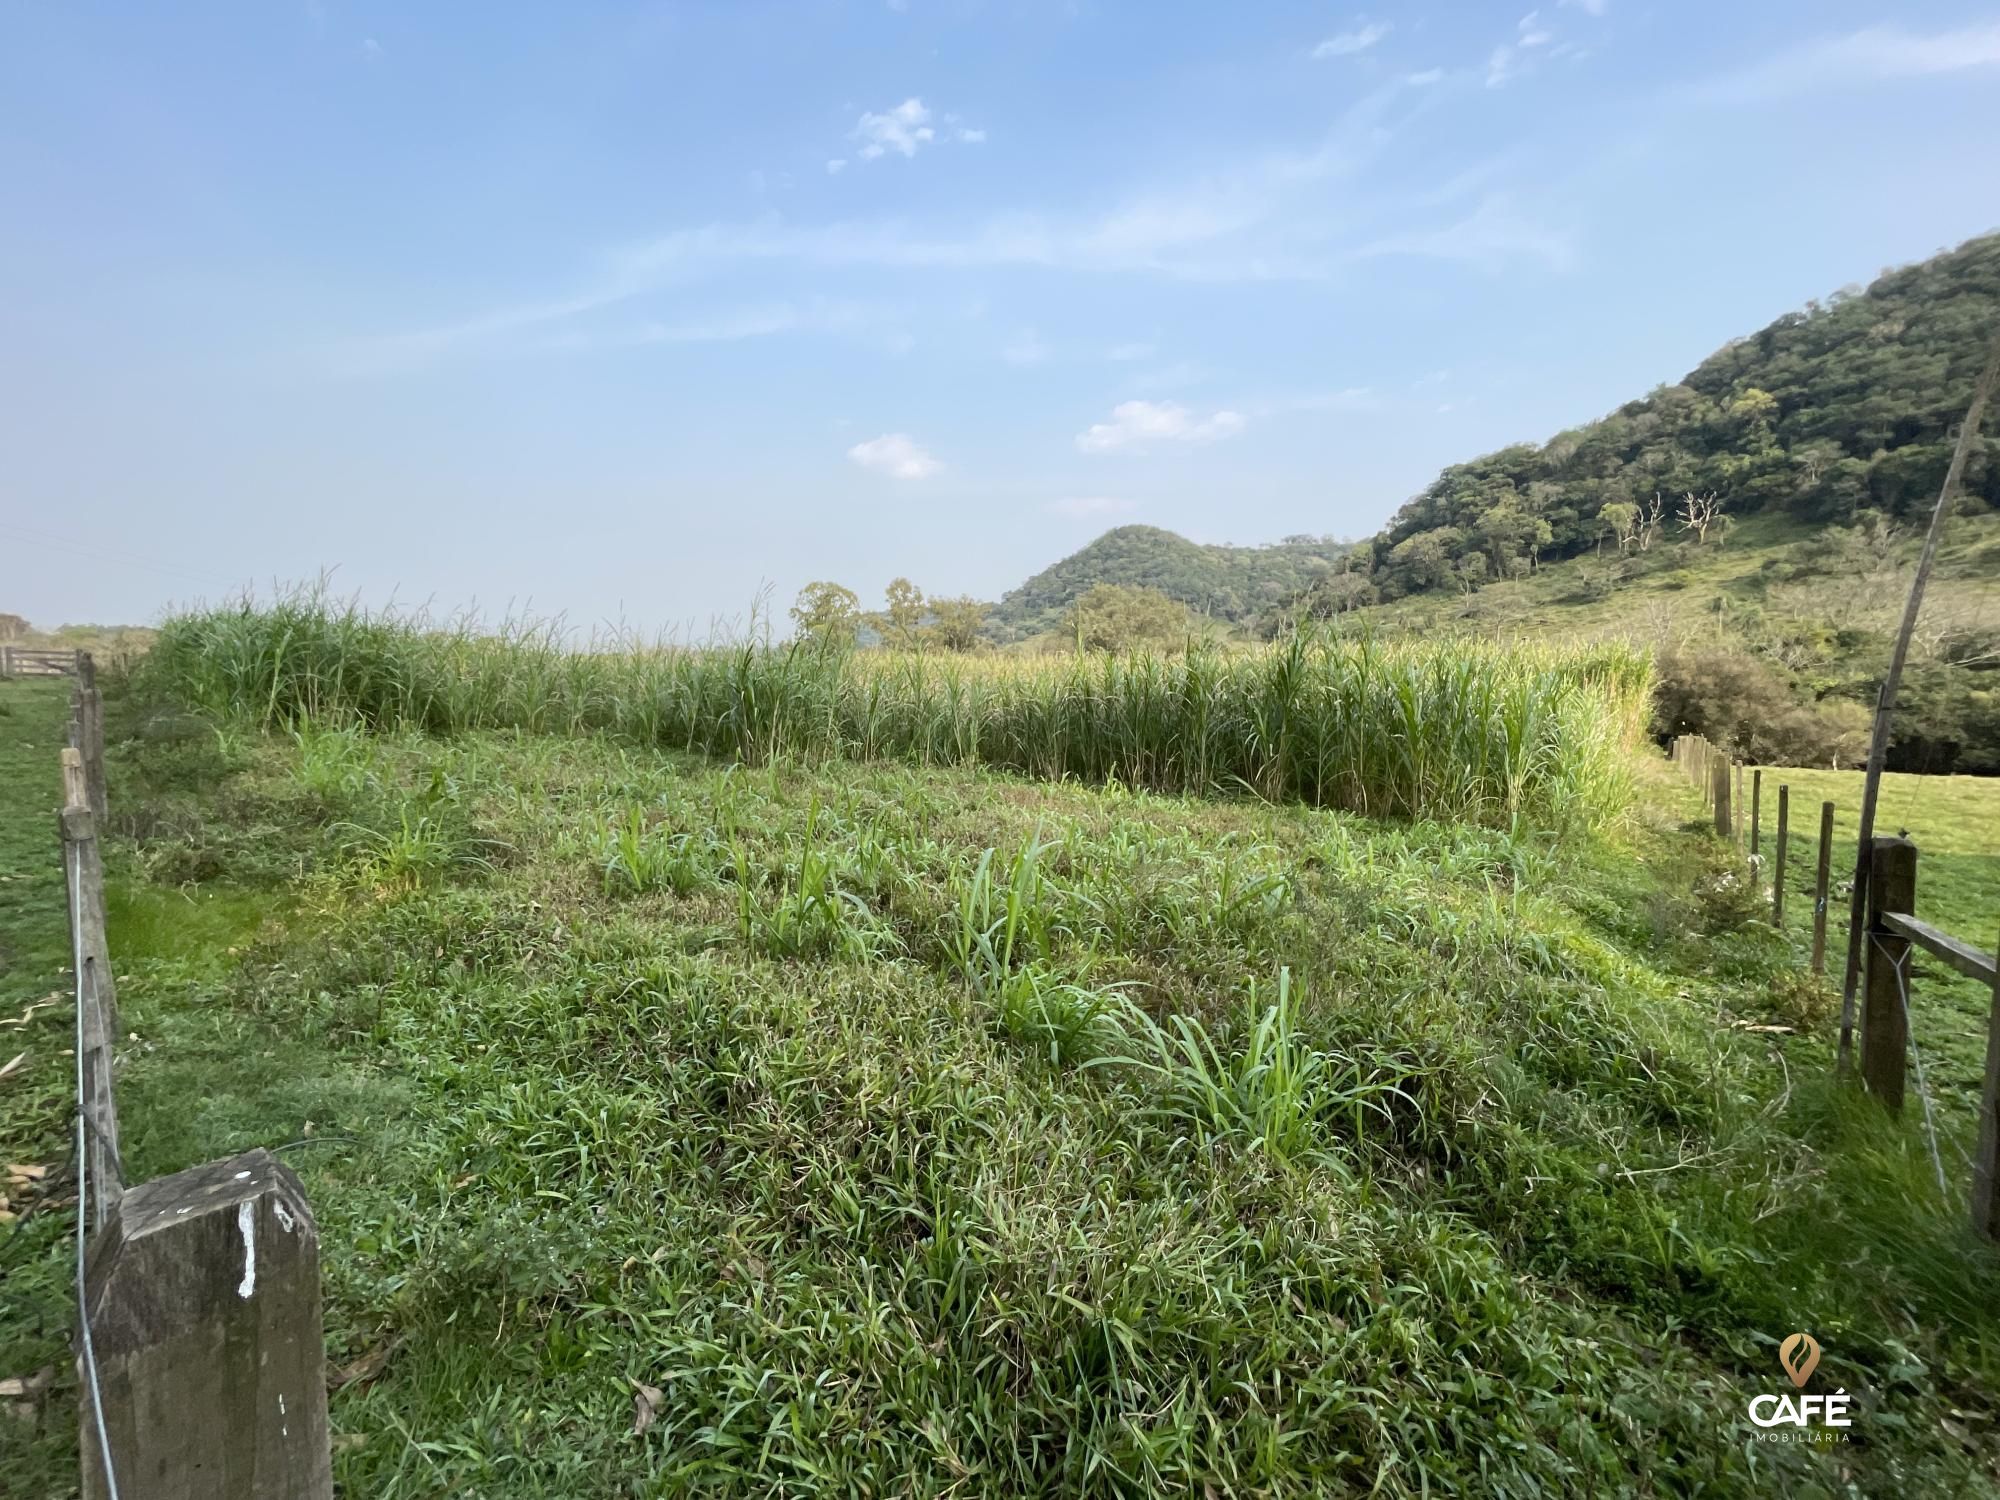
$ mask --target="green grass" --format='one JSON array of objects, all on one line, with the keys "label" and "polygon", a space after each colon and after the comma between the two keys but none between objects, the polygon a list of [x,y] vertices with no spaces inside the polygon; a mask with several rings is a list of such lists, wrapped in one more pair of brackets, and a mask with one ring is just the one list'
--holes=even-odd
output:
[{"label": "green grass", "polygon": [[70,1229],[73,1223],[73,1187],[68,1178],[75,1085],[72,1045],[74,1013],[67,981],[70,959],[65,890],[55,816],[62,799],[58,754],[65,742],[70,683],[51,680],[0,683],[0,1024],[0,1066],[25,1053],[24,1059],[0,1083],[0,1163],[48,1169],[36,1191],[0,1183],[10,1219],[0,1229],[0,1379],[32,1376],[45,1367],[55,1372],[51,1388],[33,1419],[17,1422],[9,1415],[0,1434],[0,1492],[30,1496],[60,1494],[75,1455],[74,1380],[68,1344],[73,1299]]},{"label": "green grass", "polygon": [[[1035,782],[984,770],[774,757],[756,768],[662,753],[621,734],[223,732],[121,704],[112,796],[130,815],[113,936],[132,1047],[119,1086],[135,1169],[161,1172],[257,1143],[293,1146],[322,1227],[331,1356],[380,1366],[332,1398],[344,1493],[411,1495],[1236,1494],[1993,1493],[2000,1267],[1933,1186],[1918,1138],[1832,1085],[1828,1035],[1747,1032],[1788,1003],[1789,946],[1739,912],[1730,855],[1707,838],[1644,824],[1603,843],[1443,822],[1387,823],[1302,805]],[[1743,1403],[1778,1384],[1775,1341],[1803,1326],[1826,1346],[1823,1379],[1859,1396],[1857,1442],[1832,1454],[1754,1442]],[[380,845],[418,826],[469,858],[412,858],[385,872]],[[635,1387],[660,1391],[657,1420],[633,1434]],[[169,937],[181,901],[206,925],[198,945]]]},{"label": "green grass", "polygon": [[[1889,774],[1883,780],[1875,828],[1883,835],[1907,833],[1919,848],[1917,916],[1990,953],[2000,939],[2000,779]],[[1778,786],[1791,787],[1786,927],[1801,943],[1809,944],[1821,803],[1836,804],[1831,863],[1835,894],[1828,920],[1828,972],[1836,988],[1841,979],[1863,778],[1861,773],[1765,767],[1761,822],[1768,883],[1775,838]],[[1970,1113],[1976,1106],[1983,1080],[1992,992],[1921,954],[1911,968],[1915,1043],[1923,1053],[1930,1083],[1955,1114],[1969,1149]]]},{"label": "green grass", "polygon": [[[142,666],[149,693],[273,727],[352,725],[454,734],[483,729],[578,733],[612,730],[634,743],[720,755],[754,766],[779,757],[880,759],[1013,770],[1044,778],[1202,794],[1229,790],[1389,816],[1447,817],[1513,826],[1602,825],[1626,800],[1623,751],[1639,733],[1651,672],[1646,656],[1626,649],[1404,644],[1299,636],[1275,648],[1233,653],[1198,649],[1180,657],[991,659],[861,654],[750,644],[703,650],[629,647],[577,652],[555,631],[519,626],[488,635],[338,607],[309,591],[268,604],[184,615],[168,622]],[[353,775],[348,740],[339,737],[308,773],[316,777]]]}]

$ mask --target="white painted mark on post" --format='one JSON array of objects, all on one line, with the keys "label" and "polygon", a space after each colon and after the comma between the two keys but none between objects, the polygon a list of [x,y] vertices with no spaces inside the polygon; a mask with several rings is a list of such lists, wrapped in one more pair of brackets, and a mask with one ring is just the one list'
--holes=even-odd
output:
[{"label": "white painted mark on post", "polygon": [[246,1201],[239,1204],[237,1219],[244,1246],[244,1267],[242,1279],[237,1290],[239,1297],[246,1299],[253,1295],[255,1286],[255,1207],[253,1202]]},{"label": "white painted mark on post", "polygon": [[296,1226],[296,1222],[281,1200],[274,1200],[273,1205],[275,1214],[282,1228],[288,1233],[293,1232]]}]

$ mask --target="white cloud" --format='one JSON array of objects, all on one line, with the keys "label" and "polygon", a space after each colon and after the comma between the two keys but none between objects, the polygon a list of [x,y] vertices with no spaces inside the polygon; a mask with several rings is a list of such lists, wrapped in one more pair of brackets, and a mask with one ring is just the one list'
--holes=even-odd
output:
[{"label": "white cloud", "polygon": [[1917,34],[1892,25],[1870,27],[1845,36],[1818,40],[1712,82],[1696,90],[1697,95],[1721,102],[1761,102],[1843,85],[1944,74],[1976,68],[2000,66],[2000,22],[1990,22],[1939,33]]},{"label": "white cloud", "polygon": [[1078,450],[1088,453],[1106,453],[1124,450],[1143,451],[1156,442],[1209,442],[1231,437],[1243,431],[1244,418],[1236,412],[1222,409],[1202,419],[1178,403],[1135,400],[1116,405],[1109,422],[1094,424],[1075,438]]},{"label": "white cloud", "polygon": [[845,158],[833,158],[826,161],[825,170],[830,175],[837,175],[847,167],[848,163]]},{"label": "white cloud", "polygon": [[1602,17],[1607,9],[1607,0],[1558,0],[1559,5],[1565,7],[1573,6],[1594,17]]},{"label": "white cloud", "polygon": [[1445,75],[1442,68],[1434,67],[1426,70],[1409,73],[1404,76],[1404,83],[1414,87],[1426,87],[1441,81]]},{"label": "white cloud", "polygon": [[360,49],[363,55],[372,60],[380,57],[383,52],[382,45],[374,38],[370,37],[363,39],[360,45]]},{"label": "white cloud", "polygon": [[985,142],[987,138],[987,133],[984,129],[958,128],[955,132],[955,137],[958,141],[969,144],[977,144]]},{"label": "white cloud", "polygon": [[847,456],[860,466],[899,480],[921,480],[937,473],[943,467],[938,461],[914,442],[907,434],[891,433],[856,444],[848,450]]},{"label": "white cloud", "polygon": [[1139,508],[1137,502],[1129,499],[1100,496],[1065,497],[1051,502],[1045,508],[1052,513],[1076,519],[1082,519],[1112,515],[1131,514]]},{"label": "white cloud", "polygon": [[1139,341],[1112,346],[1106,353],[1106,358],[1115,362],[1129,362],[1150,358],[1155,352],[1155,345]]},{"label": "white cloud", "polygon": [[1391,23],[1364,23],[1351,30],[1328,37],[1313,49],[1311,56],[1316,59],[1358,54],[1374,47],[1392,31]]},{"label": "white cloud", "polygon": [[911,97],[887,112],[865,112],[850,135],[861,143],[857,153],[864,159],[874,159],[893,151],[907,158],[914,156],[920,147],[936,140],[935,128],[930,124],[931,114],[918,97]]}]

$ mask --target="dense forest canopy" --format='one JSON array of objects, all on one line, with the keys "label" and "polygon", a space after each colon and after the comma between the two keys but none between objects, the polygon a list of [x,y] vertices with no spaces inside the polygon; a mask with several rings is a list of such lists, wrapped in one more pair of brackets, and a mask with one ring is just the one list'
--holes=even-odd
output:
[{"label": "dense forest canopy", "polygon": [[1248,622],[1327,577],[1352,544],[1328,538],[1294,536],[1272,546],[1243,547],[1197,543],[1157,527],[1130,525],[1116,528],[1007,593],[989,615],[989,630],[1002,643],[1060,628],[1066,612],[1097,584],[1154,590],[1200,614],[1235,623]]},{"label": "dense forest canopy", "polygon": [[[1449,468],[1405,506],[1317,602],[1343,608],[1430,590],[1467,590],[1587,551],[1643,545],[1662,530],[1690,530],[1690,509],[1709,507],[1713,526],[1762,512],[1780,512],[1800,521],[1846,525],[1868,510],[1893,519],[1916,516],[1936,498],[1987,342],[2000,320],[2000,233],[1817,302],[1717,351],[1684,379],[1541,444],[1520,443]],[[2000,505],[2000,446],[1990,434],[1970,457],[1963,505],[1973,511]]]}]

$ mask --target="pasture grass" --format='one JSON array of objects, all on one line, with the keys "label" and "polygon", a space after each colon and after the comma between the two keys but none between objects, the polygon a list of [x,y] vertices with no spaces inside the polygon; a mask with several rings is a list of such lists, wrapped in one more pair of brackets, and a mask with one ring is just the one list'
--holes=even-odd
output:
[{"label": "pasture grass", "polygon": [[[575,734],[610,731],[639,744],[715,754],[743,764],[849,758],[1012,770],[1036,777],[1194,794],[1228,791],[1387,816],[1450,818],[1504,825],[1601,826],[1622,810],[1628,791],[1624,754],[1639,734],[1651,676],[1648,657],[1625,646],[1497,648],[1466,640],[1441,645],[1303,636],[1252,652],[1194,649],[1181,656],[988,658],[850,652],[752,641],[702,650],[614,643],[580,651],[555,627],[435,628],[423,618],[367,613],[308,590],[267,603],[184,614],[168,622],[140,668],[151,694],[274,728],[306,723],[455,734],[488,728]],[[331,750],[333,776],[348,750],[343,739]]]},{"label": "pasture grass", "polygon": [[[1917,916],[1990,953],[2000,941],[2000,779],[1888,773],[1884,775],[1875,828],[1883,835],[1906,833],[1918,846]],[[1778,786],[1789,785],[1791,838],[1787,859],[1785,928],[1802,953],[1809,952],[1821,802],[1836,804],[1831,862],[1834,893],[1828,926],[1828,974],[1836,991],[1841,980],[1863,779],[1862,772],[1765,767],[1761,813],[1765,889],[1772,877]],[[1919,952],[1910,969],[1914,1033],[1933,1091],[1965,1131],[1982,1089],[1992,992]]]},{"label": "pasture grass", "polygon": [[[208,726],[122,704],[113,798],[128,809],[111,933],[135,1046],[122,1058],[121,1099],[135,1175],[277,1143],[305,1178],[323,1234],[339,1484],[368,1496],[1455,1494],[1993,1493],[2000,1265],[1935,1188],[1916,1135],[1833,1085],[1825,1021],[1793,1036],[1750,1031],[1783,1004],[1793,953],[1733,905],[1732,856],[1710,838],[1647,823],[1596,841],[1445,821],[1387,823],[1305,805],[1029,781],[992,771],[773,755],[754,766],[662,752],[625,734],[355,732],[293,715],[282,732]],[[1742,1412],[1751,1395],[1781,1389],[1775,1343],[1803,1327],[1826,1347],[1818,1383],[1858,1396],[1854,1442],[1827,1450],[1758,1443]],[[189,954],[165,915],[214,891],[218,941]],[[420,827],[458,856],[383,862],[381,844]]]}]

